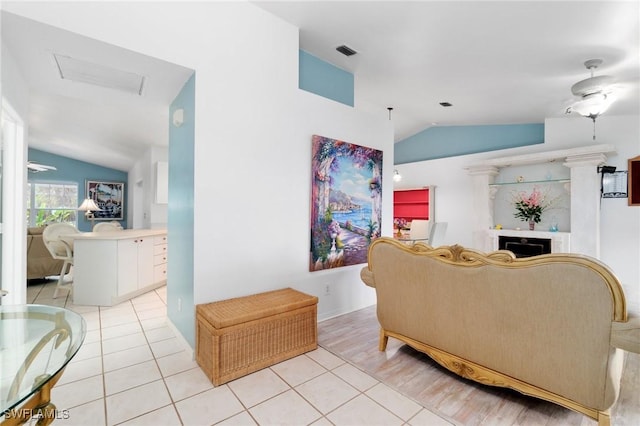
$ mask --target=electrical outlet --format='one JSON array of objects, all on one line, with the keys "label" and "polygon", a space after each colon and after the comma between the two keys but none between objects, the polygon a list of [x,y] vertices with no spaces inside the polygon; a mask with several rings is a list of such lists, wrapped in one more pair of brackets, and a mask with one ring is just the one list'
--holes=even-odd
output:
[{"label": "electrical outlet", "polygon": [[330,286],[331,285],[327,284],[325,286],[325,295],[330,295]]},{"label": "electrical outlet", "polygon": [[178,298],[178,312],[181,312],[182,308],[182,299],[180,298]]}]

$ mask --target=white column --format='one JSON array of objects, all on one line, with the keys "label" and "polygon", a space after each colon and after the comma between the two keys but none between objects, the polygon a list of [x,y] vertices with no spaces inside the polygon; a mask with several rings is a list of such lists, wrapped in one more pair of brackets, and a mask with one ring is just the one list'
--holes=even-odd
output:
[{"label": "white column", "polygon": [[600,190],[601,182],[597,167],[605,163],[608,157],[601,153],[567,156],[564,166],[569,167],[571,176],[571,252],[588,255],[596,258],[600,258],[600,209],[601,197]]},{"label": "white column", "polygon": [[499,169],[494,166],[473,166],[468,169],[468,173],[473,177],[473,192],[474,196],[473,203],[473,216],[474,220],[473,242],[474,248],[485,252],[492,251],[491,242],[487,231],[493,228],[494,224],[493,215],[493,201],[495,196],[495,192],[491,192],[490,184],[494,183],[495,177],[499,174]]}]

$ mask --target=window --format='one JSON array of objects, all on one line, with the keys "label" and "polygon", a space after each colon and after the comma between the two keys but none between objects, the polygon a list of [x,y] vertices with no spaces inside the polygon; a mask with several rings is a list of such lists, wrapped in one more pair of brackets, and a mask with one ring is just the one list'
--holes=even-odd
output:
[{"label": "window", "polygon": [[27,206],[27,223],[31,226],[42,226],[49,223],[58,222],[68,222],[77,226],[78,186],[76,183],[36,182],[29,182],[28,187],[26,204]]}]

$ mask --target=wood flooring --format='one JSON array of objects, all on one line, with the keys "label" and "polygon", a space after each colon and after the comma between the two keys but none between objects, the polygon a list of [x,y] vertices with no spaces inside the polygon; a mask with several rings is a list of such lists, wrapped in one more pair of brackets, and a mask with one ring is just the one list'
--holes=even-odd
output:
[{"label": "wood flooring", "polygon": [[[548,402],[524,395],[508,389],[482,385],[451,373],[423,354],[391,337],[385,352],[378,351],[379,327],[374,306],[320,322],[318,326],[318,339],[321,346],[376,378],[454,424],[463,425],[560,425],[595,426],[597,422],[581,414]],[[614,426],[640,425],[640,354],[627,354],[624,369],[619,400],[611,411],[611,421]]]}]

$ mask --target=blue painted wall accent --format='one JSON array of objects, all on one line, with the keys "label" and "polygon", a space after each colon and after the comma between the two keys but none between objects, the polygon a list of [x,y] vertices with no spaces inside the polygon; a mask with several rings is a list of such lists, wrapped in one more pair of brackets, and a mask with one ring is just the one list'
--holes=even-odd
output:
[{"label": "blue painted wall accent", "polygon": [[[195,73],[185,84],[170,106],[169,117],[169,174],[168,231],[168,245],[167,314],[172,322],[191,346],[195,348],[194,266],[194,166],[195,112]],[[171,123],[174,111],[180,108],[184,109],[184,124],[180,127],[176,127]],[[181,302],[181,311],[180,309],[179,298]]]},{"label": "blue painted wall accent", "polygon": [[299,88],[353,107],[354,105],[354,78],[353,74],[337,67],[314,56],[302,50],[299,50]]},{"label": "blue painted wall accent", "polygon": [[448,157],[498,150],[544,143],[544,124],[540,123],[533,124],[491,125],[457,126],[441,126],[431,127],[420,132],[395,144],[394,153],[394,164],[401,164]]},{"label": "blue painted wall accent", "polygon": [[[28,172],[28,181],[33,182],[53,181],[54,182],[75,182],[78,186],[78,205],[86,196],[86,181],[125,182],[124,196],[125,198],[124,207],[124,220],[119,221],[124,228],[128,227],[126,222],[128,204],[126,203],[128,187],[128,172],[117,170],[57,155],[30,148],[28,150],[28,160],[46,165],[55,166],[58,170],[35,173]],[[81,231],[91,231],[91,222],[86,220],[84,214],[80,213],[78,216],[78,229]]]}]

